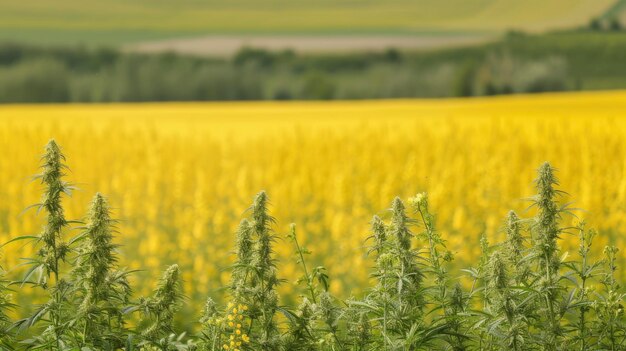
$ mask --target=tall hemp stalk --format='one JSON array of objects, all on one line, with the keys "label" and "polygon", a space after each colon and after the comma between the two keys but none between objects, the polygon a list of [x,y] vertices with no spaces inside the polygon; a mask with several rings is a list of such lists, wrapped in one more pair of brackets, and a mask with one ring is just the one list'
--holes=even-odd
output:
[{"label": "tall hemp stalk", "polygon": [[579,238],[579,243],[578,254],[580,258],[578,262],[565,262],[571,268],[577,279],[577,291],[576,296],[578,308],[578,317],[575,322],[576,334],[571,337],[572,341],[569,343],[573,348],[577,346],[577,349],[583,351],[595,346],[590,337],[592,333],[592,329],[589,324],[590,314],[592,311],[593,302],[592,291],[589,286],[592,279],[596,278],[598,274],[596,271],[602,262],[592,262],[590,255],[591,248],[596,234],[595,230],[586,230],[586,226],[585,222],[581,222],[578,226]]},{"label": "tall hemp stalk", "polygon": [[[51,139],[46,146],[41,165],[42,173],[36,176],[44,186],[44,192],[41,203],[36,205],[40,211],[45,212],[46,216],[44,227],[40,235],[35,237],[27,236],[18,237],[12,240],[33,239],[41,245],[37,253],[38,257],[25,260],[30,266],[20,284],[30,284],[41,287],[49,292],[50,299],[36,311],[29,317],[21,320],[16,323],[22,327],[30,327],[41,321],[48,325],[40,335],[29,340],[29,342],[45,344],[49,349],[61,350],[65,343],[65,323],[69,316],[67,300],[71,288],[70,283],[61,277],[61,263],[65,261],[70,250],[68,244],[63,241],[63,233],[70,223],[66,220],[62,203],[63,195],[69,195],[73,188],[63,180],[67,167],[64,163],[65,158],[60,148],[55,141]],[[31,279],[36,276],[36,280]]]},{"label": "tall hemp stalk", "polygon": [[127,332],[124,326],[124,307],[129,303],[130,295],[130,287],[126,277],[127,273],[117,269],[117,258],[115,252],[116,246],[113,242],[115,227],[115,222],[111,217],[109,207],[106,198],[98,192],[94,197],[88,212],[87,223],[81,234],[76,240],[82,242],[77,251],[77,257],[73,273],[75,284],[77,302],[79,306],[75,322],[82,330],[82,346],[90,346],[105,350],[113,350],[120,347],[124,344]]},{"label": "tall hemp stalk", "polygon": [[275,289],[279,282],[276,275],[276,266],[272,248],[275,237],[271,225],[275,220],[268,214],[268,199],[265,192],[260,192],[255,198],[251,209],[251,222],[254,244],[251,262],[253,269],[251,284],[253,291],[253,299],[249,313],[252,320],[251,338],[255,341],[258,346],[259,350],[270,351],[277,350],[280,346],[280,334],[276,323],[275,316],[278,306],[278,295]]},{"label": "tall hemp stalk", "polygon": [[[488,279],[490,255],[491,250],[487,236],[482,234],[479,241],[480,253],[476,266],[462,270],[468,274],[472,281],[471,287],[467,299],[469,304],[476,303],[478,312],[476,316],[471,316],[478,321],[471,321],[481,325],[487,325],[491,316],[485,312],[491,309]],[[474,349],[482,351],[491,349],[491,337],[486,328],[474,328],[471,343]]]},{"label": "tall hemp stalk", "polygon": [[440,317],[433,320],[433,324],[445,324],[451,331],[447,341],[455,351],[461,351],[466,349],[465,342],[465,337],[460,329],[460,324],[456,314],[465,309],[463,293],[459,285],[455,286],[454,294],[450,294],[448,286],[449,280],[448,274],[445,264],[453,260],[452,254],[446,247],[445,242],[435,228],[435,216],[429,212],[428,197],[426,193],[419,193],[415,197],[409,198],[409,202],[418,216],[424,227],[424,231],[418,236],[427,242],[428,254],[426,259],[428,266],[428,270],[434,277],[434,287],[435,291],[432,295],[435,308],[438,312]]},{"label": "tall hemp stalk", "polygon": [[507,321],[507,329],[504,333],[505,337],[505,346],[515,351],[521,350],[525,349],[528,338],[528,324],[524,317],[530,307],[524,300],[524,291],[520,288],[525,285],[529,274],[528,264],[524,258],[528,251],[524,244],[526,239],[522,233],[521,220],[514,211],[509,211],[506,222],[506,240],[503,246],[504,265],[508,272],[509,278],[506,288],[500,290],[501,294],[500,299],[502,303],[501,307]]},{"label": "tall hemp stalk", "polygon": [[391,315],[387,322],[396,338],[395,344],[390,345],[396,349],[413,349],[425,342],[423,338],[425,329],[423,308],[425,304],[422,283],[425,275],[417,262],[418,254],[412,247],[412,240],[414,236],[408,227],[412,221],[406,214],[405,207],[400,198],[395,198],[392,203],[390,224],[387,228],[387,236],[392,240],[389,252],[393,257],[393,275],[392,280],[393,284],[390,308]]},{"label": "tall hemp stalk", "polygon": [[[295,247],[296,261],[303,269],[303,276],[296,282],[299,284],[305,282],[308,297],[303,297],[302,301],[294,317],[295,321],[291,323],[292,328],[301,339],[300,345],[310,345],[307,349],[311,349],[315,343],[320,344],[323,346],[328,345],[333,348],[343,349],[343,344],[338,334],[338,324],[340,316],[338,312],[338,308],[334,306],[332,296],[328,293],[329,283],[325,268],[321,265],[311,270],[308,266],[305,259],[305,255],[309,255],[311,252],[301,245],[297,237],[295,224],[291,224],[290,228],[290,232],[287,237],[291,240]],[[323,331],[327,334],[318,339],[313,331]],[[316,321],[321,321],[322,328],[316,327]],[[291,344],[293,344],[295,339],[291,337]],[[307,331],[306,335],[303,331]]]},{"label": "tall hemp stalk", "polygon": [[[397,198],[393,200],[391,211],[392,215],[389,227],[389,236],[393,238],[394,246],[392,251],[396,256],[398,260],[396,269],[398,280],[395,284],[397,288],[397,296],[399,311],[402,314],[405,308],[410,308],[412,313],[417,313],[421,315],[424,301],[420,290],[424,275],[417,263],[417,253],[412,247],[411,243],[413,236],[408,226],[411,220],[406,214],[405,207],[400,199]],[[418,315],[412,315],[414,319]]]},{"label": "tall hemp stalk", "polygon": [[414,322],[422,318],[415,315],[415,313],[422,305],[421,296],[417,292],[423,277],[421,272],[417,267],[415,263],[416,253],[412,250],[411,243],[413,236],[408,227],[408,224],[410,220],[406,214],[404,205],[400,199],[396,197],[392,202],[390,223],[388,227],[388,234],[392,241],[393,245],[390,252],[395,258],[393,268],[394,275],[392,279],[393,285],[393,293],[390,304],[391,310],[391,317],[388,323],[395,335],[396,339],[396,345],[391,344],[393,348],[397,348],[403,344],[408,344],[409,334]]},{"label": "tall hemp stalk", "polygon": [[540,308],[539,313],[540,321],[540,342],[546,351],[558,350],[563,334],[561,324],[562,312],[560,308],[560,301],[563,288],[560,283],[559,276],[560,260],[558,256],[557,240],[561,232],[559,225],[561,210],[557,205],[556,198],[561,192],[555,189],[558,182],[553,169],[549,163],[545,163],[539,168],[536,183],[537,194],[535,200],[535,205],[538,210],[534,223],[535,237],[535,245],[538,267],[537,297]]},{"label": "tall hemp stalk", "polygon": [[[387,236],[387,229],[385,224],[379,216],[374,216],[371,222],[371,239],[375,240],[369,252],[375,254],[375,262],[374,271],[371,276],[376,279],[377,284],[368,295],[364,299],[365,314],[371,319],[379,322],[379,332],[375,340],[375,345],[380,348],[389,349],[391,345],[390,324],[390,312],[391,302],[393,294],[392,290],[394,286],[393,281],[395,278],[393,269],[394,261],[393,255],[389,252],[391,248],[391,244]],[[358,303],[352,306],[358,306]],[[372,314],[375,318],[371,318]]]}]

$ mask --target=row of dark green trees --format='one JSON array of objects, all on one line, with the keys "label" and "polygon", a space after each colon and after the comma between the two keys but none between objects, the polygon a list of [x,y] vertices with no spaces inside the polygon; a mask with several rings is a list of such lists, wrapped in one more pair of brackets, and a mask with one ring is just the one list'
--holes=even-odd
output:
[{"label": "row of dark green trees", "polygon": [[591,89],[626,89],[626,32],[591,30],[578,30],[569,32],[534,35],[513,32],[501,39],[475,46],[413,52],[391,49],[385,51],[337,54],[305,54],[288,51],[275,52],[254,48],[244,48],[232,58],[197,57],[172,53],[156,54],[129,53],[110,48],[37,46],[21,44],[0,44],[0,103],[101,102],[245,100],[315,100],[469,96]]},{"label": "row of dark green trees", "polygon": [[[453,258],[436,228],[425,192],[408,200],[409,208],[398,198],[393,201],[387,218],[372,218],[368,253],[373,256],[372,286],[356,297],[341,301],[329,293],[329,279],[323,267],[310,267],[305,260],[308,251],[300,245],[293,224],[287,237],[291,240],[303,274],[299,282],[305,291],[297,306],[283,306],[275,288],[281,283],[272,249],[277,234],[273,230],[274,219],[268,214],[268,199],[264,191],[258,194],[236,234],[236,261],[231,267],[231,282],[226,288],[228,302],[221,305],[208,298],[204,310],[197,313],[197,332],[190,335],[177,331],[174,319],[183,302],[178,265],[167,267],[151,297],[134,299],[129,281],[132,272],[119,268],[115,242],[116,226],[105,197],[97,193],[83,222],[68,221],[63,211],[62,200],[73,188],[63,180],[66,170],[65,159],[58,145],[52,140],[46,147],[40,179],[45,188],[41,203],[34,206],[46,215],[46,222],[40,235],[16,237],[4,246],[26,241],[37,249],[35,256],[23,258],[27,268],[22,279],[0,284],[0,348],[10,350],[234,350],[455,350],[625,350],[626,333],[623,306],[624,295],[615,276],[618,248],[605,247],[603,259],[596,260],[588,254],[597,234],[582,223],[574,227],[562,227],[562,217],[569,214],[568,206],[559,205],[560,192],[553,168],[547,162],[539,168],[536,183],[537,194],[531,199],[537,214],[524,220],[511,211],[505,221],[506,241],[491,246],[484,237],[478,243],[482,252],[474,267],[466,269],[462,279],[450,274],[447,267]],[[26,287],[40,289],[48,298],[42,305],[18,308],[11,303],[11,294],[18,294]],[[576,255],[564,255],[559,249],[559,240],[564,234],[578,237],[579,249]],[[19,315],[30,309],[31,314],[15,321],[8,317],[11,313]]]}]

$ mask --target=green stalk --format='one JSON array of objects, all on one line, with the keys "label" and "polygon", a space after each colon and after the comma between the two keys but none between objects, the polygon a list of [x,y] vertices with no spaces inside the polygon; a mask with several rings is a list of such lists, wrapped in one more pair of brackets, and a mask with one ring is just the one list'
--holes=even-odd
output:
[{"label": "green stalk", "polygon": [[545,304],[545,311],[547,314],[548,333],[547,338],[543,341],[547,350],[556,350],[559,342],[559,332],[560,324],[555,312],[558,303],[557,299],[557,295],[559,287],[557,277],[560,262],[558,256],[557,239],[560,231],[558,224],[559,210],[554,199],[558,192],[553,186],[559,183],[554,175],[554,171],[549,163],[545,163],[539,168],[536,184],[538,192],[536,203],[538,209],[538,213],[536,219],[537,239],[536,248],[540,253],[539,269],[545,280],[544,289],[541,294]]},{"label": "green stalk", "polygon": [[51,140],[46,146],[43,158],[42,173],[38,176],[41,180],[45,187],[44,195],[40,206],[47,212],[46,226],[40,236],[43,247],[40,253],[44,267],[49,277],[54,276],[54,286],[52,296],[52,302],[55,308],[50,311],[51,320],[56,341],[57,349],[60,349],[61,310],[62,298],[59,283],[59,266],[61,261],[65,259],[68,249],[62,241],[62,231],[68,225],[61,202],[63,193],[69,193],[70,189],[69,185],[62,180],[66,167],[63,162],[65,158],[55,141]]},{"label": "green stalk", "polygon": [[313,277],[309,274],[308,269],[306,263],[304,259],[304,255],[303,250],[299,244],[296,233],[296,228],[295,224],[290,224],[290,237],[293,241],[296,247],[297,254],[299,255],[299,262],[303,268],[306,280],[307,286],[309,290],[313,303],[317,303],[317,300],[314,286],[312,281]]}]

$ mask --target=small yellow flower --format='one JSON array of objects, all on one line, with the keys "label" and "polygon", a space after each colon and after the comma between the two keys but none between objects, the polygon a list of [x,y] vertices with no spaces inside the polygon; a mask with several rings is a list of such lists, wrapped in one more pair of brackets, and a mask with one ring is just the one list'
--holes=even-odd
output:
[{"label": "small yellow flower", "polygon": [[409,202],[412,206],[417,208],[423,204],[424,204],[427,199],[427,194],[423,192],[424,193],[419,193],[417,194],[413,197],[409,198]]}]

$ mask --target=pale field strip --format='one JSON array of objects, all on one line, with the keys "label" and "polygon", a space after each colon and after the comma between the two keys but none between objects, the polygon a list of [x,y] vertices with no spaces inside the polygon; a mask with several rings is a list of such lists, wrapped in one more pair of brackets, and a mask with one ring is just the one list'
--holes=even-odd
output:
[{"label": "pale field strip", "polygon": [[300,53],[322,53],[379,52],[389,49],[420,50],[426,50],[465,46],[481,44],[494,39],[495,35],[463,35],[436,35],[371,35],[367,36],[357,35],[309,36],[218,36],[213,35],[200,37],[150,41],[123,45],[123,50],[130,52],[155,53],[172,52],[195,55],[210,56],[231,56],[243,48],[249,47],[274,51],[290,50]]}]

